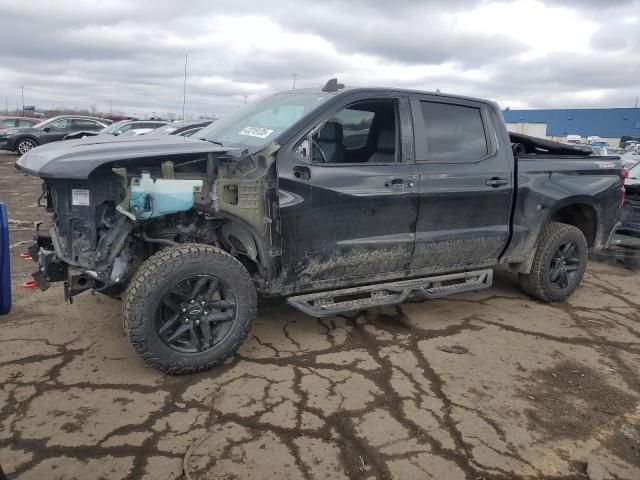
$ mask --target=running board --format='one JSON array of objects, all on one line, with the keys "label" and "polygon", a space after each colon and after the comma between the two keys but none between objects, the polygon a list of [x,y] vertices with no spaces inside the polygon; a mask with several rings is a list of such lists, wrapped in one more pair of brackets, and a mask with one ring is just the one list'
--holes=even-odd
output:
[{"label": "running board", "polygon": [[452,294],[480,290],[491,286],[493,277],[493,270],[488,269],[433,277],[428,277],[389,283],[371,285],[290,297],[286,300],[288,304],[312,316],[319,317],[326,317],[369,308],[399,304],[405,301],[412,293],[428,298],[439,298],[448,296]]}]

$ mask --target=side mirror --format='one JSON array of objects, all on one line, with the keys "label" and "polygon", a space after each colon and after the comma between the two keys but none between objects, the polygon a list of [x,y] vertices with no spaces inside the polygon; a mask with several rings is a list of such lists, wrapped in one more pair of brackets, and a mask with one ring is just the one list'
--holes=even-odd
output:
[{"label": "side mirror", "polygon": [[48,126],[44,128],[43,131],[48,132],[52,131],[51,130],[51,127]]},{"label": "side mirror", "polygon": [[114,134],[112,135],[117,136],[121,134],[121,133],[120,131],[116,131],[112,133]]}]

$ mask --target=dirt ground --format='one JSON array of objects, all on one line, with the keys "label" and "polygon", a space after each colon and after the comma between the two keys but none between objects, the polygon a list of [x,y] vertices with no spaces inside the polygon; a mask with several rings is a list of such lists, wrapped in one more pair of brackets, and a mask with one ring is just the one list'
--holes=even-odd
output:
[{"label": "dirt ground", "polygon": [[[252,335],[232,362],[221,369],[186,377],[168,377],[145,366],[129,345],[121,326],[119,302],[97,294],[82,293],[72,305],[65,304],[59,285],[44,292],[19,288],[35,266],[17,255],[25,249],[17,244],[13,250],[14,311],[0,320],[0,463],[9,479],[296,479],[581,479],[640,479],[640,274],[616,264],[591,262],[583,285],[567,304],[545,305],[523,296],[509,276],[500,275],[493,289],[457,297],[369,311],[356,316],[317,320],[279,303],[263,303]],[[44,215],[35,205],[41,182],[14,172],[14,155],[0,154],[0,198],[10,206],[13,245],[30,238],[30,223]]]}]

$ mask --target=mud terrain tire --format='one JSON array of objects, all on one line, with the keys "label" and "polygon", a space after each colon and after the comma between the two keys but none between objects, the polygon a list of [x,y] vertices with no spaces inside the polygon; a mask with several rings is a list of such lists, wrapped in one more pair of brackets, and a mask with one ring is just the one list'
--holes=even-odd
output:
[{"label": "mud terrain tire", "polygon": [[[183,244],[164,249],[146,260],[133,277],[123,297],[122,311],[125,330],[135,351],[151,366],[167,374],[180,375],[204,371],[221,364],[232,356],[249,334],[257,312],[257,294],[252,278],[240,262],[219,248],[202,244]],[[178,351],[161,338],[159,313],[175,290],[175,286],[202,277],[208,277],[224,283],[226,291],[235,303],[223,337],[217,341],[209,337],[206,351]],[[183,316],[186,325],[190,311]]]},{"label": "mud terrain tire", "polygon": [[556,302],[565,300],[573,294],[579,285],[586,269],[588,256],[588,247],[586,239],[582,231],[571,225],[555,222],[546,225],[541,232],[538,241],[530,274],[520,274],[520,283],[523,290],[532,297],[548,302]]}]

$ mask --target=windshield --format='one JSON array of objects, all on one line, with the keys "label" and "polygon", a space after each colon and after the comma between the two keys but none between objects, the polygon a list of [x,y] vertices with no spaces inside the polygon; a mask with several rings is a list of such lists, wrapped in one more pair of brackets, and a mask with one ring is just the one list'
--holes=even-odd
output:
[{"label": "windshield", "polygon": [[131,121],[127,120],[122,120],[117,122],[116,122],[106,127],[101,130],[100,131],[101,134],[112,134]]},{"label": "windshield", "polygon": [[332,95],[324,93],[300,93],[288,92],[273,95],[248,105],[233,113],[226,115],[199,132],[196,137],[202,139],[221,143],[225,146],[239,146],[262,147],[270,142],[298,120],[324,103]]},{"label": "windshield", "polygon": [[172,125],[166,125],[155,129],[151,132],[149,132],[148,136],[162,136],[171,134],[173,132],[179,128],[179,127]]}]

